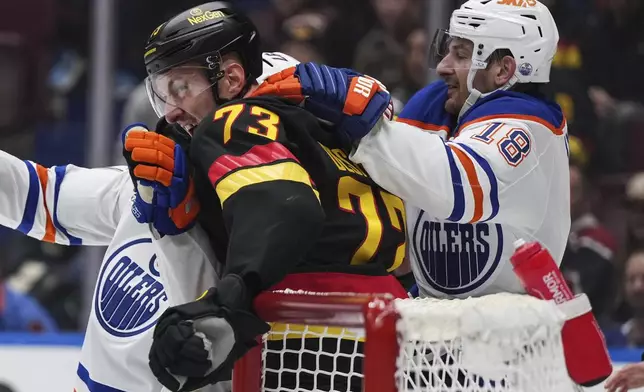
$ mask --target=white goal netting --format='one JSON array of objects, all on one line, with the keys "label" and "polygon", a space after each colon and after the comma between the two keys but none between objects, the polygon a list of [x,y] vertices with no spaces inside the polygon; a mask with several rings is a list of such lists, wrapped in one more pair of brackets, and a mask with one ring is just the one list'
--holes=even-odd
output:
[{"label": "white goal netting", "polygon": [[395,373],[387,376],[394,377],[397,391],[458,392],[568,392],[574,390],[566,370],[560,333],[564,318],[553,303],[521,295],[498,294],[463,300],[412,299],[396,300],[392,305],[399,316],[395,326],[398,333],[398,341],[372,341],[366,338],[364,330],[329,326],[273,324],[271,331],[262,338],[262,391],[308,392],[315,391],[359,392],[366,377],[375,377],[364,370],[364,344],[384,348],[388,345],[396,345],[398,353]]},{"label": "white goal netting", "polygon": [[554,303],[526,296],[507,294],[497,294],[488,296],[463,300],[446,300],[424,299],[397,301],[395,305],[401,317],[398,322],[400,352],[397,362],[396,380],[399,391],[466,392],[495,392],[499,391],[526,392],[572,392],[573,385],[567,374],[560,332],[564,319]]}]

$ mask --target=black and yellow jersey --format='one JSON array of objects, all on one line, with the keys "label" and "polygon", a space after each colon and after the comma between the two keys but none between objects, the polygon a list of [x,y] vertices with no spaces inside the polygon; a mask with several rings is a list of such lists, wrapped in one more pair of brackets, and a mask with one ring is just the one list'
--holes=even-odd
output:
[{"label": "black and yellow jersey", "polygon": [[256,291],[267,289],[283,279],[288,273],[305,272],[335,272],[366,275],[384,275],[400,266],[405,256],[405,220],[403,200],[379,188],[361,167],[351,162],[334,135],[326,131],[318,119],[303,109],[278,97],[254,97],[230,102],[220,107],[196,128],[190,148],[190,158],[195,166],[196,189],[202,206],[199,222],[208,233],[218,259],[225,263],[225,273],[237,273]]}]

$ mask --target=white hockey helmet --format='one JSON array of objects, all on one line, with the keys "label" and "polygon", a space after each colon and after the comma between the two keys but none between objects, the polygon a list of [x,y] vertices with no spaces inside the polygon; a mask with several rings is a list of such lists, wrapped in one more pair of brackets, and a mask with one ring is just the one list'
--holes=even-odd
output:
[{"label": "white hockey helmet", "polygon": [[[559,36],[556,24],[548,8],[537,0],[469,0],[453,12],[450,20],[449,31],[438,32],[434,38],[434,48],[438,51],[444,51],[446,39],[453,38],[467,39],[473,43],[472,63],[468,77],[468,89],[474,96],[472,102],[484,95],[474,89],[472,85],[476,71],[487,68],[489,56],[497,50],[504,49],[510,50],[516,61],[517,67],[514,77],[500,89],[508,89],[516,83],[549,83],[551,64],[556,52]],[[440,56],[445,53],[436,53]]]},{"label": "white hockey helmet", "polygon": [[260,84],[270,76],[274,74],[278,73],[288,68],[295,66],[301,62],[292,57],[286,54],[279,52],[265,52],[262,54],[263,70],[262,75],[257,78],[257,83]]}]

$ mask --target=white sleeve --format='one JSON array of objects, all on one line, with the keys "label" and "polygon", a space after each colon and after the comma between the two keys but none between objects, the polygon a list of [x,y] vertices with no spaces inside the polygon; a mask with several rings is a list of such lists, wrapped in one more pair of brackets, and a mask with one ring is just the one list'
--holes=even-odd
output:
[{"label": "white sleeve", "polygon": [[133,193],[129,175],[126,167],[117,167],[94,169],[83,168],[70,165],[46,168],[34,162],[21,160],[0,150],[0,225],[18,230],[36,239],[67,245],[106,245],[110,243],[119,220]]},{"label": "white sleeve", "polygon": [[552,137],[544,137],[538,152],[531,130],[525,122],[511,119],[493,122],[480,122],[467,126],[452,141],[446,142],[438,135],[424,132],[418,128],[399,122],[381,120],[373,131],[362,140],[351,158],[354,162],[362,164],[373,179],[386,190],[400,197],[407,203],[427,211],[439,219],[462,223],[472,223],[486,221],[508,224],[507,219],[531,213],[526,206],[526,198],[536,198],[539,191],[548,188],[547,174],[539,165],[540,157],[549,147]]}]

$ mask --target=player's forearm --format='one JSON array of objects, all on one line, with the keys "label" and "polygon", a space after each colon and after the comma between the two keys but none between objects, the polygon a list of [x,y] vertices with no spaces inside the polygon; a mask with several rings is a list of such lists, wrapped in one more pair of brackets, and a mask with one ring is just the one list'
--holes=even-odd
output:
[{"label": "player's forearm", "polygon": [[380,120],[373,131],[362,139],[357,149],[350,157],[355,162],[363,165],[370,176],[381,186],[388,191],[400,197],[407,203],[432,212],[432,214],[442,219],[449,217],[454,206],[454,197],[453,184],[450,177],[450,168],[445,144],[439,136],[423,132],[419,129],[403,123],[385,120]]},{"label": "player's forearm", "polygon": [[[25,206],[27,201],[30,188],[30,178],[29,169],[27,163],[5,152],[0,150],[0,225],[15,229],[27,228],[29,225],[28,217],[22,221],[25,214]],[[39,191],[35,187],[34,191]],[[38,192],[34,195],[38,196]]]},{"label": "player's forearm", "polygon": [[119,205],[119,178],[122,172],[117,169],[83,169],[71,165],[46,168],[31,161],[23,161],[0,150],[0,224],[20,231],[36,239],[67,245],[107,245],[112,238],[120,212]]},{"label": "player's forearm", "polygon": [[230,236],[225,274],[234,274],[241,277],[250,291],[251,297],[281,281],[297,264],[305,255],[316,241],[322,229],[325,217],[316,195],[304,184],[282,180],[279,185],[272,183],[259,184],[238,192],[233,200],[227,200],[224,206],[224,215]]}]

